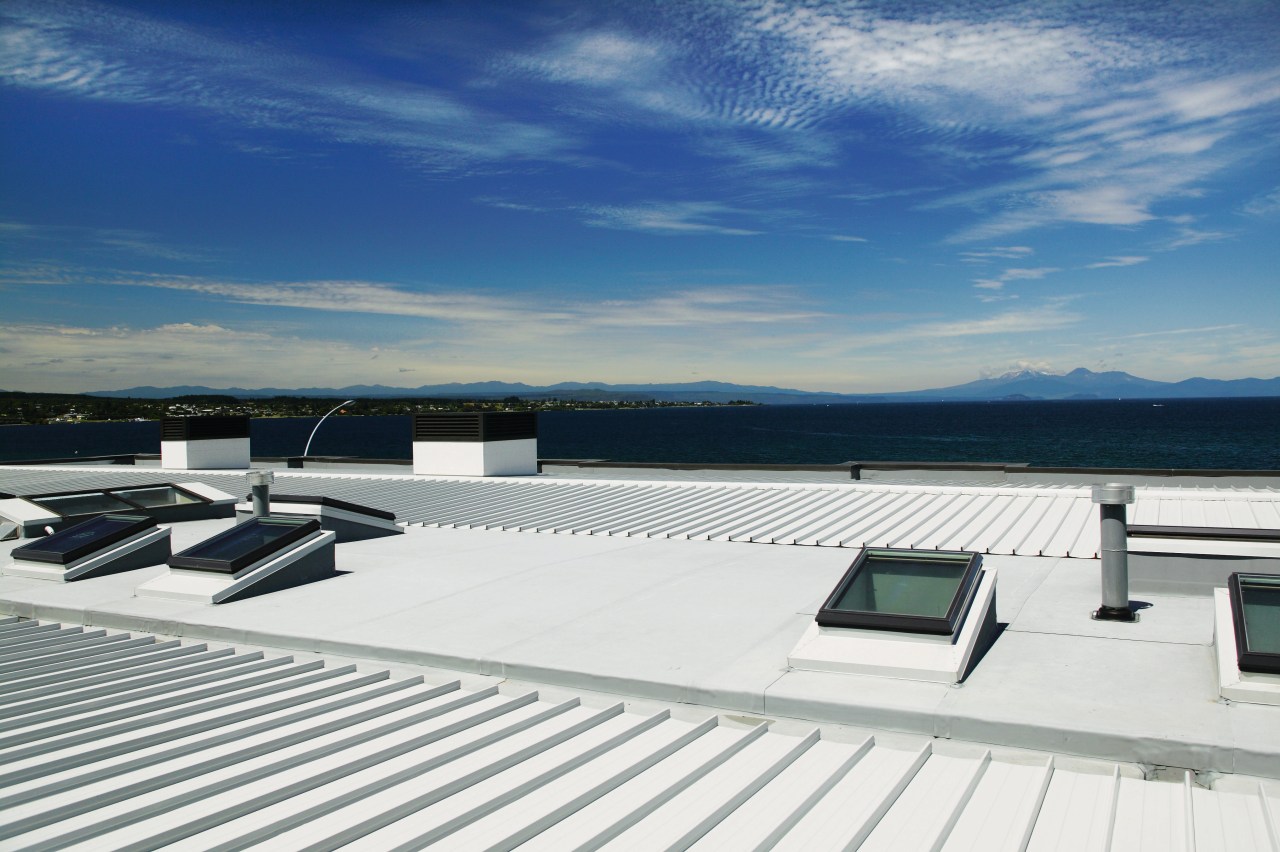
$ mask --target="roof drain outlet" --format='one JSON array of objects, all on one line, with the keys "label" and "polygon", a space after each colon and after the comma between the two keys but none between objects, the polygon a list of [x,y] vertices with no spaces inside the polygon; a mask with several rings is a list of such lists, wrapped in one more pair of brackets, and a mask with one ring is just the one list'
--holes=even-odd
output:
[{"label": "roof drain outlet", "polygon": [[1137,617],[1130,605],[1128,593],[1127,537],[1126,506],[1135,501],[1135,488],[1131,485],[1108,483],[1093,485],[1092,490],[1092,502],[1100,505],[1101,527],[1101,568],[1102,606],[1091,615],[1096,620],[1135,622]]},{"label": "roof drain outlet", "polygon": [[251,490],[253,517],[268,517],[270,513],[270,503],[269,490],[274,478],[273,472],[269,470],[255,470],[248,472],[248,477]]}]

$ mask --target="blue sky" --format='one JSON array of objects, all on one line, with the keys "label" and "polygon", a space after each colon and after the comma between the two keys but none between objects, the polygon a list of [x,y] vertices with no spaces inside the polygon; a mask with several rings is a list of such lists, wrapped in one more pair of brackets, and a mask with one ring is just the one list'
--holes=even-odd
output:
[{"label": "blue sky", "polygon": [[617,2],[106,3],[5,0],[0,18],[0,389],[87,392],[143,385],[279,386],[418,385],[458,381],[737,382],[856,393],[956,384],[1016,368],[1122,370],[1153,379],[1273,377],[1280,368],[1280,4],[1267,0],[1211,2]]}]

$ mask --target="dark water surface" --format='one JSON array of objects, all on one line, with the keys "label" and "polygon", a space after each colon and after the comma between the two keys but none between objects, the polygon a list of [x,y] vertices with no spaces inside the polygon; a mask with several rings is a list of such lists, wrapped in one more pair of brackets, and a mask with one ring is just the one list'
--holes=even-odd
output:
[{"label": "dark water surface", "polygon": [[[543,412],[539,420],[539,456],[545,458],[588,458],[627,461],[728,463],[836,463],[848,461],[937,461],[1022,462],[1040,466],[1280,469],[1280,398],[1251,399],[872,404],[856,405],[713,407]],[[127,453],[159,453],[159,425],[155,422],[0,427],[0,461]],[[350,415],[330,417],[317,433],[310,451],[315,455],[410,459],[410,417],[363,417]],[[318,418],[273,418],[252,420],[252,454],[263,457],[300,455]]]}]

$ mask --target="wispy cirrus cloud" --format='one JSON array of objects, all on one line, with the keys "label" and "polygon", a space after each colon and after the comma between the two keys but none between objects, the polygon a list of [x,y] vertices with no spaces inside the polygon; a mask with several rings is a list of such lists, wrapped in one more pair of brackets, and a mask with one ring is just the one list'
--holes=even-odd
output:
[{"label": "wispy cirrus cloud", "polygon": [[738,285],[725,287],[688,289],[634,300],[609,300],[584,309],[584,318],[598,324],[630,327],[669,326],[689,327],[703,325],[752,325],[804,323],[828,316],[824,311],[800,309],[796,306],[803,301],[799,293],[789,288]]},{"label": "wispy cirrus cloud", "polygon": [[1257,196],[1244,205],[1241,212],[1249,216],[1269,216],[1280,212],[1280,186],[1264,194]]},{"label": "wispy cirrus cloud", "polygon": [[1008,308],[962,320],[930,320],[900,323],[892,329],[865,332],[840,339],[830,338],[814,346],[814,356],[821,358],[832,358],[870,351],[886,353],[910,353],[914,359],[929,351],[920,347],[943,346],[967,346],[974,340],[996,340],[1023,341],[1034,340],[1037,335],[1078,325],[1085,319],[1084,315],[1071,307],[1073,299],[1068,297],[1055,297],[1038,304]]},{"label": "wispy cirrus cloud", "polygon": [[[747,70],[733,92],[740,104],[729,114],[767,112],[778,126],[826,129],[850,114],[872,111],[892,122],[889,126],[946,144],[960,156],[970,139],[981,142],[971,150],[981,162],[1018,168],[1023,174],[974,192],[953,193],[935,204],[973,207],[980,219],[952,235],[953,242],[974,242],[1063,222],[1131,227],[1155,219],[1154,206],[1175,200],[1253,151],[1253,133],[1267,122],[1280,98],[1280,63],[1260,49],[1240,52],[1224,63],[1222,48],[1239,40],[1229,30],[1211,31],[1214,25],[1170,12],[1164,15],[1111,6],[1105,15],[1081,15],[1078,4],[954,4],[928,17],[889,3],[834,3],[812,6],[766,1],[754,5],[733,48]],[[993,132],[1010,143],[1003,147],[990,145]]]},{"label": "wispy cirrus cloud", "polygon": [[[315,376],[320,370],[327,380],[339,386],[367,381],[371,349],[332,339],[310,339],[272,330],[245,329],[212,323],[173,323],[154,326],[111,326],[98,328],[47,323],[0,323],[0,345],[4,352],[7,377],[21,386],[50,391],[112,390],[144,383],[162,386],[200,384],[221,387],[236,384],[252,387],[279,385],[280,376]],[[389,362],[401,358],[422,359],[422,353],[393,347],[387,350]]]},{"label": "wispy cirrus cloud", "polygon": [[1016,281],[1039,280],[1050,274],[1060,271],[1057,267],[1037,267],[1033,268],[1015,267],[1006,269],[997,276],[974,280],[974,288],[980,291],[976,296],[982,301],[987,302],[1000,301],[1013,298],[1018,298],[1016,294],[1003,293],[1006,283]]},{"label": "wispy cirrus cloud", "polygon": [[1108,258],[1105,260],[1086,265],[1086,269],[1093,269],[1119,267],[1127,267],[1143,263],[1148,261],[1150,257],[1142,256],[1117,256]]},{"label": "wispy cirrus cloud", "polygon": [[576,141],[545,124],[512,118],[474,105],[446,90],[372,75],[291,50],[282,44],[262,45],[115,7],[93,3],[34,3],[17,1],[0,8],[0,80],[16,86],[93,100],[190,109],[249,128],[301,131],[323,140],[380,147],[429,169],[464,169],[469,165],[502,161],[574,159]]},{"label": "wispy cirrus cloud", "polygon": [[584,208],[583,219],[585,224],[595,227],[640,231],[671,235],[710,234],[733,236],[756,236],[760,231],[728,224],[725,219],[743,218],[748,212],[716,202],[652,202],[628,206],[599,206]]},{"label": "wispy cirrus cloud", "polygon": [[[436,173],[457,175],[533,162],[592,168],[617,159],[591,151],[597,138],[627,124],[668,129],[672,148],[716,164],[706,173],[724,179],[745,167],[795,195],[823,186],[807,173],[851,161],[868,132],[909,142],[917,155],[933,151],[954,164],[996,167],[1010,176],[975,190],[949,191],[925,205],[970,208],[973,221],[952,231],[952,242],[977,242],[1065,222],[1132,228],[1159,218],[1158,206],[1176,202],[1254,151],[1280,100],[1280,63],[1260,47],[1245,49],[1225,10],[1206,21],[1179,11],[1108,6],[1105,12],[1079,4],[957,2],[930,12],[890,2],[807,3],[773,0],[602,5],[553,27],[533,12],[515,15],[525,34],[496,45],[475,41],[450,46],[465,70],[446,82],[413,82],[357,64],[333,63],[291,42],[255,42],[103,3],[11,1],[0,12],[0,77],[12,85],[80,98],[196,110],[245,128],[298,131],[325,141],[372,146]],[[922,192],[919,188],[879,188],[860,182],[846,197],[869,199]],[[753,230],[672,219],[666,232]],[[431,13],[398,13],[429,29]],[[628,218],[604,214],[592,224]]]},{"label": "wispy cirrus cloud", "polygon": [[550,297],[543,293],[485,292],[414,287],[390,283],[354,280],[244,281],[138,272],[104,272],[43,265],[0,267],[0,286],[106,286],[176,291],[218,302],[328,312],[409,317],[468,327],[491,326],[507,334],[513,326],[533,326],[541,333],[566,334],[585,327],[645,328],[654,327],[720,328],[769,324],[803,324],[829,316],[827,312],[802,306],[806,300],[801,292],[789,287],[749,285],[704,286],[667,289],[627,299]]},{"label": "wispy cirrus cloud", "polygon": [[1232,234],[1224,231],[1200,229],[1185,225],[1179,225],[1175,236],[1165,241],[1159,248],[1168,251],[1209,242],[1215,242],[1231,238]]},{"label": "wispy cirrus cloud", "polygon": [[172,245],[154,233],[138,229],[35,225],[14,221],[0,222],[0,242],[21,241],[25,248],[63,253],[69,249],[106,257],[124,255],[139,258],[186,263],[203,263],[214,259],[211,252],[197,248]]},{"label": "wispy cirrus cloud", "polygon": [[965,251],[960,253],[961,261],[968,263],[987,263],[992,261],[1005,259],[1020,260],[1034,254],[1034,249],[1027,246],[998,246],[985,250]]}]

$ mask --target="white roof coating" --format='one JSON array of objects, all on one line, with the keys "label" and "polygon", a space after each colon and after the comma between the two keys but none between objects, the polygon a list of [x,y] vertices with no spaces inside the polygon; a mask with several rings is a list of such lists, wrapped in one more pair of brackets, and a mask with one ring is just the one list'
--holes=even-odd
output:
[{"label": "white roof coating", "polygon": [[[1137,625],[1092,621],[1099,599],[1098,561],[1066,557],[1098,522],[1086,488],[797,483],[441,479],[277,471],[273,493],[320,494],[388,510],[413,523],[403,535],[338,545],[336,577],[219,606],[136,598],[133,589],[167,569],[157,566],[66,584],[0,576],[0,643],[0,848],[30,848],[415,847],[431,842],[451,848],[1280,849],[1280,708],[1220,701],[1214,656],[1212,595],[1145,595]],[[960,686],[791,669],[786,658],[855,554],[840,547],[764,547],[765,542],[852,543],[861,528],[907,540],[966,539],[988,551],[983,564],[997,569],[999,637]],[[1131,522],[1274,527],[1280,493],[1259,489],[1139,488]],[[243,473],[0,467],[0,490],[26,493],[162,481],[204,481],[235,495],[248,490]],[[227,519],[173,525],[175,553],[234,523]],[[1022,553],[1051,524],[1050,556]],[[0,569],[6,564],[12,541],[0,543]]]},{"label": "white roof coating", "polygon": [[[333,474],[275,471],[275,490],[281,493],[316,493],[395,512],[400,522],[443,527],[498,529],[535,532],[721,540],[850,547],[883,546],[976,551],[980,553],[1093,558],[1098,554],[1099,532],[1089,488],[882,484],[853,481],[842,483],[770,483],[662,481],[588,481],[550,477],[492,478]],[[1280,529],[1280,491],[1264,489],[1141,488],[1130,523]],[[187,472],[101,468],[84,469],[6,468],[0,475],[2,486],[20,494],[157,481],[158,476],[209,483],[234,494],[248,490],[244,472]]]},{"label": "white roof coating", "polygon": [[230,848],[418,848],[432,843],[447,849],[673,848],[1086,850],[1095,849],[1272,850],[1280,803],[1277,787],[1254,782],[1214,791],[1195,785],[1189,772],[1176,779],[1144,780],[1134,769],[924,738],[777,728],[767,722],[541,694],[513,685],[464,685],[233,648],[13,619],[0,620],[0,714],[6,722],[0,741],[0,840],[6,849]]}]

